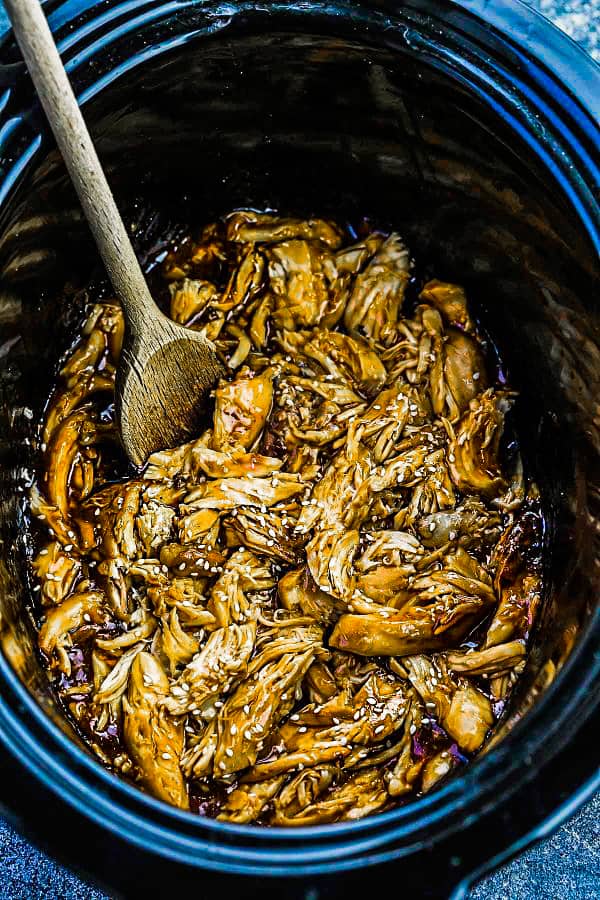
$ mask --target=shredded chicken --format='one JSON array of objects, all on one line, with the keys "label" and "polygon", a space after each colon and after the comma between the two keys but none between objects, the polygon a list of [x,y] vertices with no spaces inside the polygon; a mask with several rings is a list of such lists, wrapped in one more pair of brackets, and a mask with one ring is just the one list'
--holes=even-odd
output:
[{"label": "shredded chicken", "polygon": [[62,367],[40,431],[42,464],[31,490],[30,514],[39,521],[30,570],[38,598],[38,643],[58,695],[100,759],[166,803],[233,823],[302,826],[362,818],[431,789],[483,748],[527,659],[528,640],[542,599],[542,520],[539,493],[525,473],[509,414],[516,396],[487,362],[486,346],[462,287],[435,280],[423,284],[400,234],[364,230],[357,236],[329,221],[237,211],[186,239],[161,262],[171,318],[212,338],[229,374],[217,385],[207,429],[188,444],[154,453],[136,477],[124,477],[111,401],[123,333],[123,315],[115,302],[96,302]]}]

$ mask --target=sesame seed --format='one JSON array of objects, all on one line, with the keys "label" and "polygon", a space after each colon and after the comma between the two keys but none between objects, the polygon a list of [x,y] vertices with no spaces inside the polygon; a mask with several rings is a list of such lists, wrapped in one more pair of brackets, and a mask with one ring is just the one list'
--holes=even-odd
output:
[{"label": "sesame seed", "polygon": [[164,751],[161,755],[164,760],[169,760],[171,759],[171,755],[169,753],[165,752]]},{"label": "sesame seed", "polygon": [[232,758],[234,754],[233,750],[231,748],[227,748],[225,751],[227,757]]}]

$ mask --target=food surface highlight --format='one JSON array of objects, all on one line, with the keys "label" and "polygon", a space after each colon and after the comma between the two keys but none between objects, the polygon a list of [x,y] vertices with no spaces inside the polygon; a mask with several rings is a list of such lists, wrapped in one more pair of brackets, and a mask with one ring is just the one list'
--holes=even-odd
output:
[{"label": "food surface highlight", "polygon": [[525,476],[517,441],[507,416],[516,396],[498,373],[460,287],[432,279],[423,284],[399,235],[361,227],[357,233],[320,219],[301,220],[243,211],[230,214],[173,247],[160,264],[160,279],[172,318],[209,336],[230,373],[215,389],[213,419],[196,441],[154,454],[140,473],[127,473],[114,422],[114,375],[123,337],[123,314],[114,302],[96,301],[62,369],[48,407],[40,441],[43,460],[31,493],[33,573],[40,650],[59,698],[82,737],[105,764],[167,803],[224,821],[282,826],[313,825],[361,818],[428,790],[484,747],[525,664],[527,641],[540,603],[542,527],[538,490]]}]

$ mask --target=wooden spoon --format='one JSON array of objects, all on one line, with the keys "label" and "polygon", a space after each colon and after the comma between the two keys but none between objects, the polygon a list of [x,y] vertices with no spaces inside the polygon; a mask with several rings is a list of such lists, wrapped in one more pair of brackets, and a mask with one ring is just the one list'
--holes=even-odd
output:
[{"label": "wooden spoon", "polygon": [[31,77],[61,152],[114,289],[123,307],[126,324],[126,335],[117,373],[116,408],[124,447],[132,462],[140,467],[155,450],[176,446],[198,431],[206,393],[211,390],[223,370],[213,346],[205,337],[170,320],[155,305],[103,171],[46,20],[38,0],[5,0],[5,6]]}]

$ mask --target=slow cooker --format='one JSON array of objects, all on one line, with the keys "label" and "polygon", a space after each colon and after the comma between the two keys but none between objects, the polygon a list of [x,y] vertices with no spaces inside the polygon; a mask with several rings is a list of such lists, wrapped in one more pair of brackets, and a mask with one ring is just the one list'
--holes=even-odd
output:
[{"label": "slow cooker", "polygon": [[81,318],[82,286],[99,263],[16,46],[7,36],[0,51],[0,717],[2,812],[58,856],[120,895],[236,891],[236,896],[351,897],[394,885],[420,896],[463,896],[474,879],[557,825],[600,786],[596,745],[600,719],[600,306],[598,299],[600,70],[580,49],[518,0],[367,0],[363,2],[160,0],[48,0],[44,6],[119,204],[136,234],[140,253],[155,252],[164,233],[238,207],[270,208],[353,220],[362,215],[400,230],[420,261],[443,278],[465,284],[484,328],[499,346],[520,396],[517,412],[526,460],[542,491],[546,512],[546,597],[525,673],[502,723],[502,737],[468,768],[425,797],[359,822],[293,830],[229,825],[171,809],[109,773],[86,751],[56,704],[34,647],[26,564],[26,492],[35,458],[32,440],[56,367]]}]

